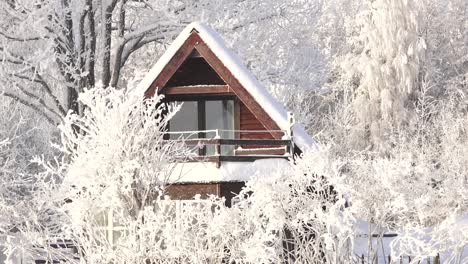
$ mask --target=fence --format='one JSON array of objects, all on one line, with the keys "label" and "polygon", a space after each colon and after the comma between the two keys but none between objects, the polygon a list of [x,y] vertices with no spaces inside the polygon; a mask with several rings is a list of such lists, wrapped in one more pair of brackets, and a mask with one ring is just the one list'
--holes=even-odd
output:
[{"label": "fence", "polygon": [[390,255],[383,257],[377,257],[369,260],[363,253],[360,258],[360,263],[363,264],[416,264],[414,263],[421,264],[440,264],[441,262],[439,254],[436,256],[432,257],[428,257],[422,260],[419,260],[415,261],[415,258],[410,256],[403,256],[397,259],[393,259]]}]

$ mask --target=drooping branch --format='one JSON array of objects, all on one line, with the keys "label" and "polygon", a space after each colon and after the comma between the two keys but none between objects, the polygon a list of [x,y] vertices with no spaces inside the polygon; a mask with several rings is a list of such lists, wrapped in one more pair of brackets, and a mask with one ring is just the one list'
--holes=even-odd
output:
[{"label": "drooping branch", "polygon": [[[66,115],[66,111],[55,94],[53,92],[51,86],[47,83],[39,72],[36,66],[30,64],[23,56],[14,54],[8,51],[8,56],[13,59],[8,58],[4,59],[7,61],[14,64],[19,64],[27,66],[33,75],[32,77],[27,76],[16,73],[11,74],[11,76],[21,79],[26,80],[40,84],[40,85],[46,93],[51,98],[59,112],[59,115],[62,116]],[[6,50],[0,46],[0,51],[3,52]]]},{"label": "drooping branch", "polygon": [[131,54],[138,50],[147,44],[154,42],[159,42],[165,38],[161,35],[153,35],[155,36],[148,37],[142,36],[138,39],[136,39],[132,41],[129,42],[131,43],[127,45],[125,50],[123,52],[121,63],[121,68],[126,62]]},{"label": "drooping branch", "polygon": [[152,32],[157,31],[161,33],[167,32],[169,28],[179,28],[175,26],[162,26],[158,24],[152,24],[148,26],[140,29],[141,30],[131,32],[125,35],[125,41],[127,41],[127,42],[133,39],[140,38],[141,36],[145,36],[149,35]]},{"label": "drooping branch", "polygon": [[138,50],[144,46],[150,43],[154,42],[158,42],[164,39],[164,34],[173,28],[168,26],[163,28],[159,27],[156,33],[154,28],[152,32],[150,31],[145,31],[145,33],[138,36],[134,38],[127,38],[126,46],[122,53],[122,57],[120,63],[120,65],[122,68],[132,53]]},{"label": "drooping branch", "polygon": [[64,115],[57,112],[49,106],[48,105],[44,100],[44,99],[33,93],[32,93],[22,86],[18,84],[16,84],[16,86],[18,89],[19,90],[27,96],[33,99],[37,102],[43,107],[61,119],[65,116]]},{"label": "drooping branch", "polygon": [[120,62],[121,63],[120,66],[123,67],[129,57],[132,53],[138,49],[137,47],[142,40],[143,38],[142,36],[141,38],[130,41],[126,46],[122,53],[122,58]]},{"label": "drooping branch", "polygon": [[[18,78],[21,79],[26,80],[40,84],[44,89],[49,96],[51,97],[60,113],[64,116],[65,114],[66,116],[66,110],[65,110],[56,96],[52,91],[51,87],[44,80],[41,75],[36,72],[33,72],[36,74],[32,77],[18,74],[12,74],[13,76]],[[33,67],[32,70],[34,71]]]},{"label": "drooping branch", "polygon": [[54,119],[44,112],[41,108],[34,104],[33,104],[28,100],[22,98],[14,94],[7,92],[2,92],[2,95],[10,98],[34,110],[39,114],[45,118],[49,123],[55,126],[58,124]]},{"label": "drooping branch", "polygon": [[7,39],[14,41],[23,41],[21,42],[28,41],[35,41],[39,40],[43,38],[48,38],[46,37],[19,37],[10,35],[4,32],[0,31],[0,35],[6,38]]}]

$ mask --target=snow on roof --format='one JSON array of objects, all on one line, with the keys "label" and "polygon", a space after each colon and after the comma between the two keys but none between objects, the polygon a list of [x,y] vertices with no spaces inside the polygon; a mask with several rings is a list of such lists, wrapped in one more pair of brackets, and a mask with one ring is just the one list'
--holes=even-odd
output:
[{"label": "snow on roof", "polygon": [[267,177],[272,175],[272,172],[278,172],[289,167],[290,165],[288,160],[283,158],[272,158],[268,159],[260,159],[253,162],[221,162],[221,166],[218,169],[213,162],[190,162],[177,164],[172,173],[169,179],[165,179],[169,183],[199,183],[222,182],[232,182],[247,181],[254,177]]},{"label": "snow on roof", "polygon": [[[242,63],[238,56],[229,50],[219,34],[210,28],[198,22],[194,22],[187,26],[178,36],[137,87],[137,92],[144,93],[165,67],[180,48],[193,30],[197,31],[200,37],[235,77],[279,126],[283,130],[287,130],[289,125],[287,112],[281,103],[279,103]],[[316,148],[316,143],[300,124],[294,124],[292,129],[295,143],[300,149],[304,151],[308,149]]]}]

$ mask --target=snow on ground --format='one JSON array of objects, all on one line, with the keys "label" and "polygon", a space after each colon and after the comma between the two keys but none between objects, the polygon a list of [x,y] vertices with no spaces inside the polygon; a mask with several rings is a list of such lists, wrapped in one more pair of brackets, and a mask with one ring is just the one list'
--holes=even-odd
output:
[{"label": "snow on ground", "polygon": [[[360,257],[364,255],[366,257],[369,251],[369,234],[374,233],[375,227],[367,221],[359,220],[356,223],[356,233],[358,234],[354,241],[354,253]],[[396,238],[394,237],[385,237],[378,241],[375,237],[372,240],[372,246],[378,253],[378,263],[385,263],[384,258],[391,254],[391,250],[390,246],[391,242]],[[392,232],[388,232],[389,235]]]},{"label": "snow on ground", "polygon": [[188,183],[204,183],[224,181],[246,181],[250,179],[254,176],[257,177],[266,177],[271,176],[273,172],[283,169],[290,166],[289,161],[282,158],[273,158],[269,159],[260,159],[253,162],[221,162],[220,166],[218,169],[215,162],[190,162],[177,164],[168,182],[171,183],[181,182]]},{"label": "snow on ground", "polygon": [[[417,244],[433,245],[432,250],[435,256],[439,252],[441,263],[468,263],[468,248],[466,239],[468,236],[468,213],[455,219],[448,229],[442,229],[442,234],[430,228],[425,229],[423,234],[419,234],[414,237],[415,241],[421,241]],[[355,225],[357,236],[354,240],[354,253],[361,258],[364,254],[365,258],[370,250],[369,245],[369,234],[375,234],[375,226],[365,221],[358,220]],[[390,237],[383,237],[382,239],[372,238],[372,247],[378,252],[378,263],[385,263],[384,259],[388,260],[388,256],[399,252],[392,252],[391,246],[392,242],[397,242],[398,236],[392,236]],[[449,249],[445,252],[440,252],[434,247],[442,246],[441,241],[445,242],[449,248],[441,247],[445,249]],[[439,235],[446,236],[450,240],[444,240],[437,237]],[[396,235],[396,233],[391,231],[384,233],[387,235]],[[407,254],[403,254],[406,262],[408,256]],[[429,252],[431,248],[427,248]],[[435,240],[437,243],[433,244]],[[459,247],[455,246],[453,245],[459,245]]]}]

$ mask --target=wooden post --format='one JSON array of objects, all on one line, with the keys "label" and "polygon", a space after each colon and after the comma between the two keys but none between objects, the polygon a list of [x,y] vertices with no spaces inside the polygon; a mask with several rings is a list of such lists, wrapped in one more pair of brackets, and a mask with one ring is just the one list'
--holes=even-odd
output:
[{"label": "wooden post", "polygon": [[217,157],[217,161],[216,166],[218,169],[220,166],[221,147],[220,141],[218,138],[216,141],[215,148],[215,152],[214,156]]},{"label": "wooden post", "polygon": [[295,121],[294,115],[292,112],[288,112],[288,123],[287,136],[289,137],[290,143],[287,148],[287,152],[288,151],[291,158],[293,158],[294,154],[294,149],[293,132],[293,128]]},{"label": "wooden post", "polygon": [[218,140],[217,143],[215,145],[215,156],[220,156],[221,154],[221,145]]},{"label": "wooden post", "polygon": [[216,167],[219,168],[220,166],[221,146],[220,139],[221,139],[219,131],[219,129],[216,129],[215,132],[216,133],[215,138],[216,142],[215,147],[215,151],[214,156],[217,157]]}]

